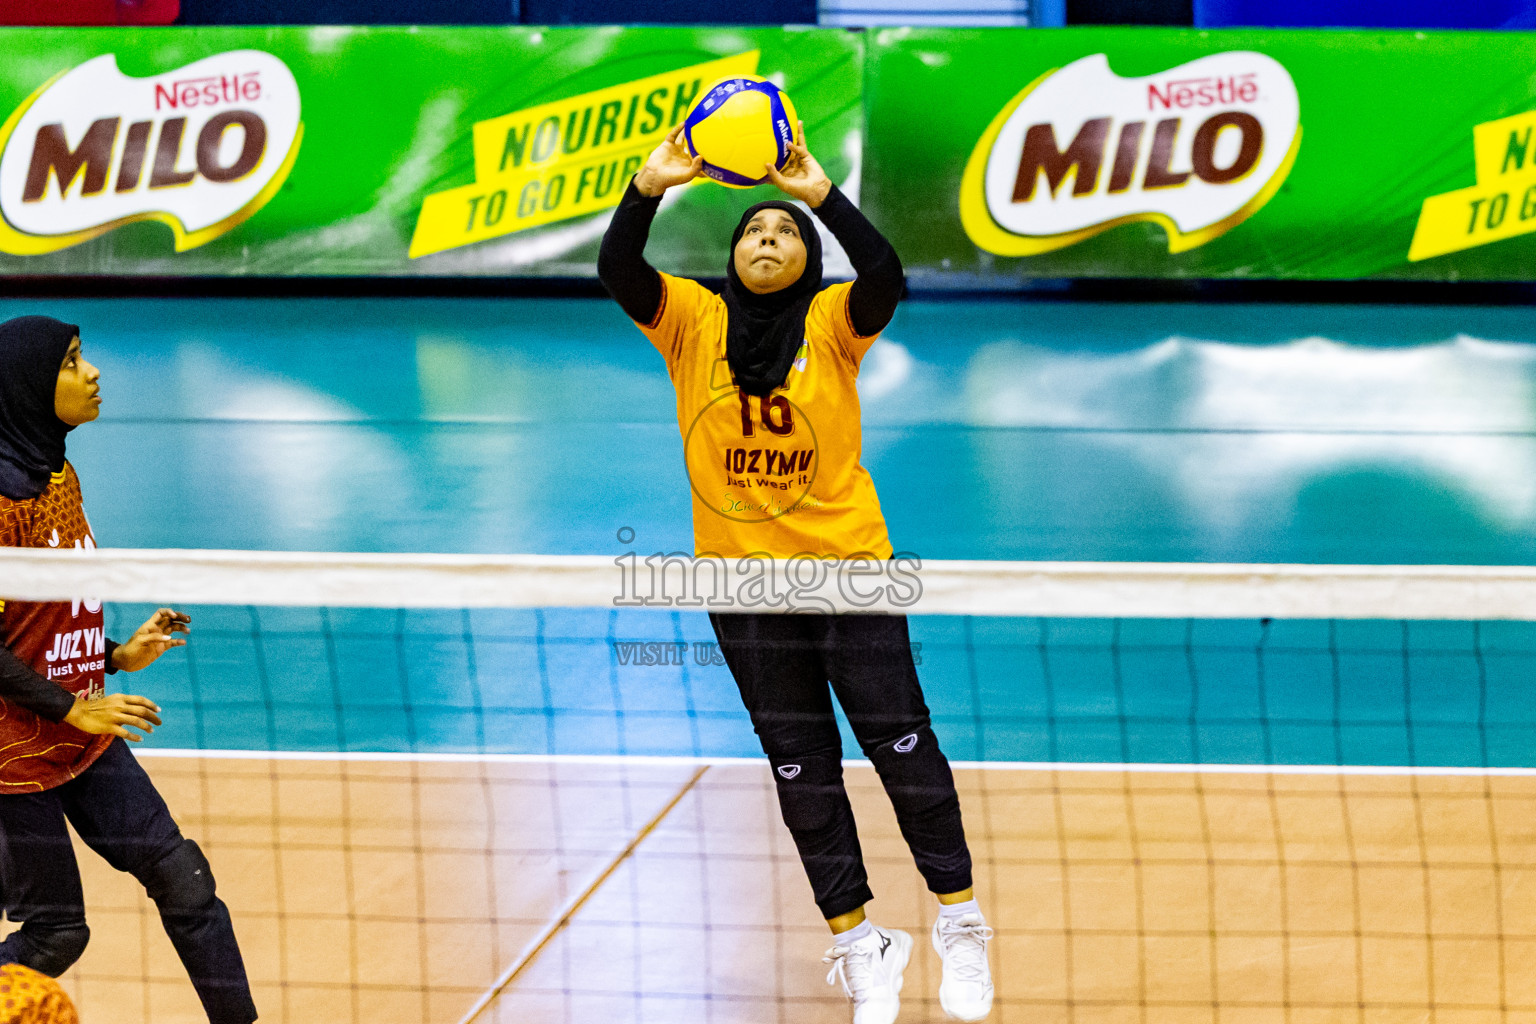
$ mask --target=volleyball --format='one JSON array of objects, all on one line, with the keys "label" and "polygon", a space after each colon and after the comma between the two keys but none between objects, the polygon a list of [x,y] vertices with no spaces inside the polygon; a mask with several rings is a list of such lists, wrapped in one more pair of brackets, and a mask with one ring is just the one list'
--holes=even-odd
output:
[{"label": "volleyball", "polygon": [[771,162],[779,169],[787,162],[795,135],[796,112],[787,94],[771,81],[752,75],[736,75],[719,80],[704,91],[685,117],[683,136],[690,154],[704,157],[703,174],[725,186],[746,189],[765,182],[764,164]]}]

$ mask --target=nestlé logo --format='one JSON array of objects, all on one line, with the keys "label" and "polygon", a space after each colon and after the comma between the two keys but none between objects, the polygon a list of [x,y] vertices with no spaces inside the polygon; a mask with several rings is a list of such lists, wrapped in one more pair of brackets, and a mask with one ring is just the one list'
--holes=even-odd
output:
[{"label": "nestl\u00e9 logo", "polygon": [[1294,83],[1282,64],[1257,52],[1234,51],[1201,58],[1155,75],[1123,79],[1110,68],[1106,54],[1091,55],[1039,77],[998,113],[978,142],[964,172],[960,197],[962,221],[970,238],[986,251],[1005,256],[1033,255],[1067,247],[1119,224],[1141,220],[1157,222],[1167,230],[1169,252],[1177,253],[1205,244],[1253,214],[1279,189],[1295,159],[1300,142],[1299,103]]},{"label": "nestl\u00e9 logo", "polygon": [[119,71],[115,54],[101,55],[51,79],[18,107],[0,129],[0,251],[21,255],[43,254],[74,245],[131,222],[154,219],[171,227],[177,252],[203,245],[251,217],[277,192],[295,161],[302,136],[299,90],[291,72],[277,56],[258,50],[237,50],[216,55],[160,75],[137,79]]}]

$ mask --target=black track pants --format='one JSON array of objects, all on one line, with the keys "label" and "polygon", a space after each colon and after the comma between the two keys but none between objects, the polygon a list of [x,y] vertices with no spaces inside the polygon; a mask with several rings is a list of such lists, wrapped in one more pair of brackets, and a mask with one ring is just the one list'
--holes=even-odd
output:
[{"label": "black track pants", "polygon": [[133,874],[157,905],[165,929],[183,963],[212,1024],[249,1024],[257,1017],[227,907],[216,895],[209,864],[195,843],[183,837],[154,785],[122,740],[115,739],[97,761],[75,779],[43,792],[0,794],[0,884],[7,916],[23,925],[0,942],[0,963],[17,962],[55,977],[69,967],[84,950],[88,936],[80,873],[66,825],[66,817],[86,844],[118,870]]},{"label": "black track pants", "polygon": [[873,762],[894,808],[903,835],[931,892],[954,893],[972,885],[971,864],[951,769],[934,736],[913,661],[906,617],[880,615],[710,614],[711,622],[773,770],[784,820],[795,841],[823,916],[830,919],[858,908],[872,898],[841,770],[842,745],[830,699],[834,692],[865,755]]}]

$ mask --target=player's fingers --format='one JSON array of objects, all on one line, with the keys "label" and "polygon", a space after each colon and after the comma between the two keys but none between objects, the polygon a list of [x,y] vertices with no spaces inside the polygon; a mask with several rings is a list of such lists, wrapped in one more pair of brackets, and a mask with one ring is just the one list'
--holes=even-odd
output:
[{"label": "player's fingers", "polygon": [[112,721],[121,724],[136,724],[143,727],[145,723],[156,725],[162,724],[159,715],[150,709],[141,707],[129,709],[117,709],[112,714]]},{"label": "player's fingers", "polygon": [[99,734],[108,734],[117,736],[127,739],[136,740],[141,738],[140,734],[130,727],[136,723],[125,719],[99,722],[99,728],[93,730]]},{"label": "player's fingers", "polygon": [[162,724],[157,712],[144,707],[116,708],[112,714],[112,720],[117,723],[138,724],[142,726],[146,723],[157,725]]},{"label": "player's fingers", "polygon": [[115,697],[121,706],[132,707],[145,707],[157,712],[161,709],[158,705],[150,699],[140,695],[122,694]]},{"label": "player's fingers", "polygon": [[680,122],[670,130],[666,136],[665,141],[675,144],[682,133],[684,125]]},{"label": "player's fingers", "polygon": [[116,718],[116,724],[123,726],[130,726],[141,730],[147,733],[152,732],[154,727],[147,719],[136,716],[123,714],[119,714]]},{"label": "player's fingers", "polygon": [[787,181],[785,175],[771,162],[765,162],[765,168],[767,173],[767,177],[777,186],[783,188]]}]

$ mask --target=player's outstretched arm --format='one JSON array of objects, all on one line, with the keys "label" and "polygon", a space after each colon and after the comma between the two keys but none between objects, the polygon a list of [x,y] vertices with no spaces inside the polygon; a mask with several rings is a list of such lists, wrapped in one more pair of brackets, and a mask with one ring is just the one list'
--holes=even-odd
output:
[{"label": "player's outstretched arm", "polygon": [[767,164],[769,178],[787,194],[806,203],[842,245],[857,275],[849,294],[849,314],[855,331],[863,338],[878,334],[889,324],[904,289],[904,271],[893,247],[853,203],[836,188],[804,144],[803,123],[797,126],[797,135],[785,167],[780,171]]},{"label": "player's outstretched arm", "polygon": [[662,303],[663,287],[660,275],[644,258],[643,253],[651,223],[665,189],[693,180],[702,170],[702,158],[690,157],[680,142],[681,125],[671,131],[628,185],[603,237],[598,259],[598,275],[605,287],[633,321],[647,325],[656,319]]}]

